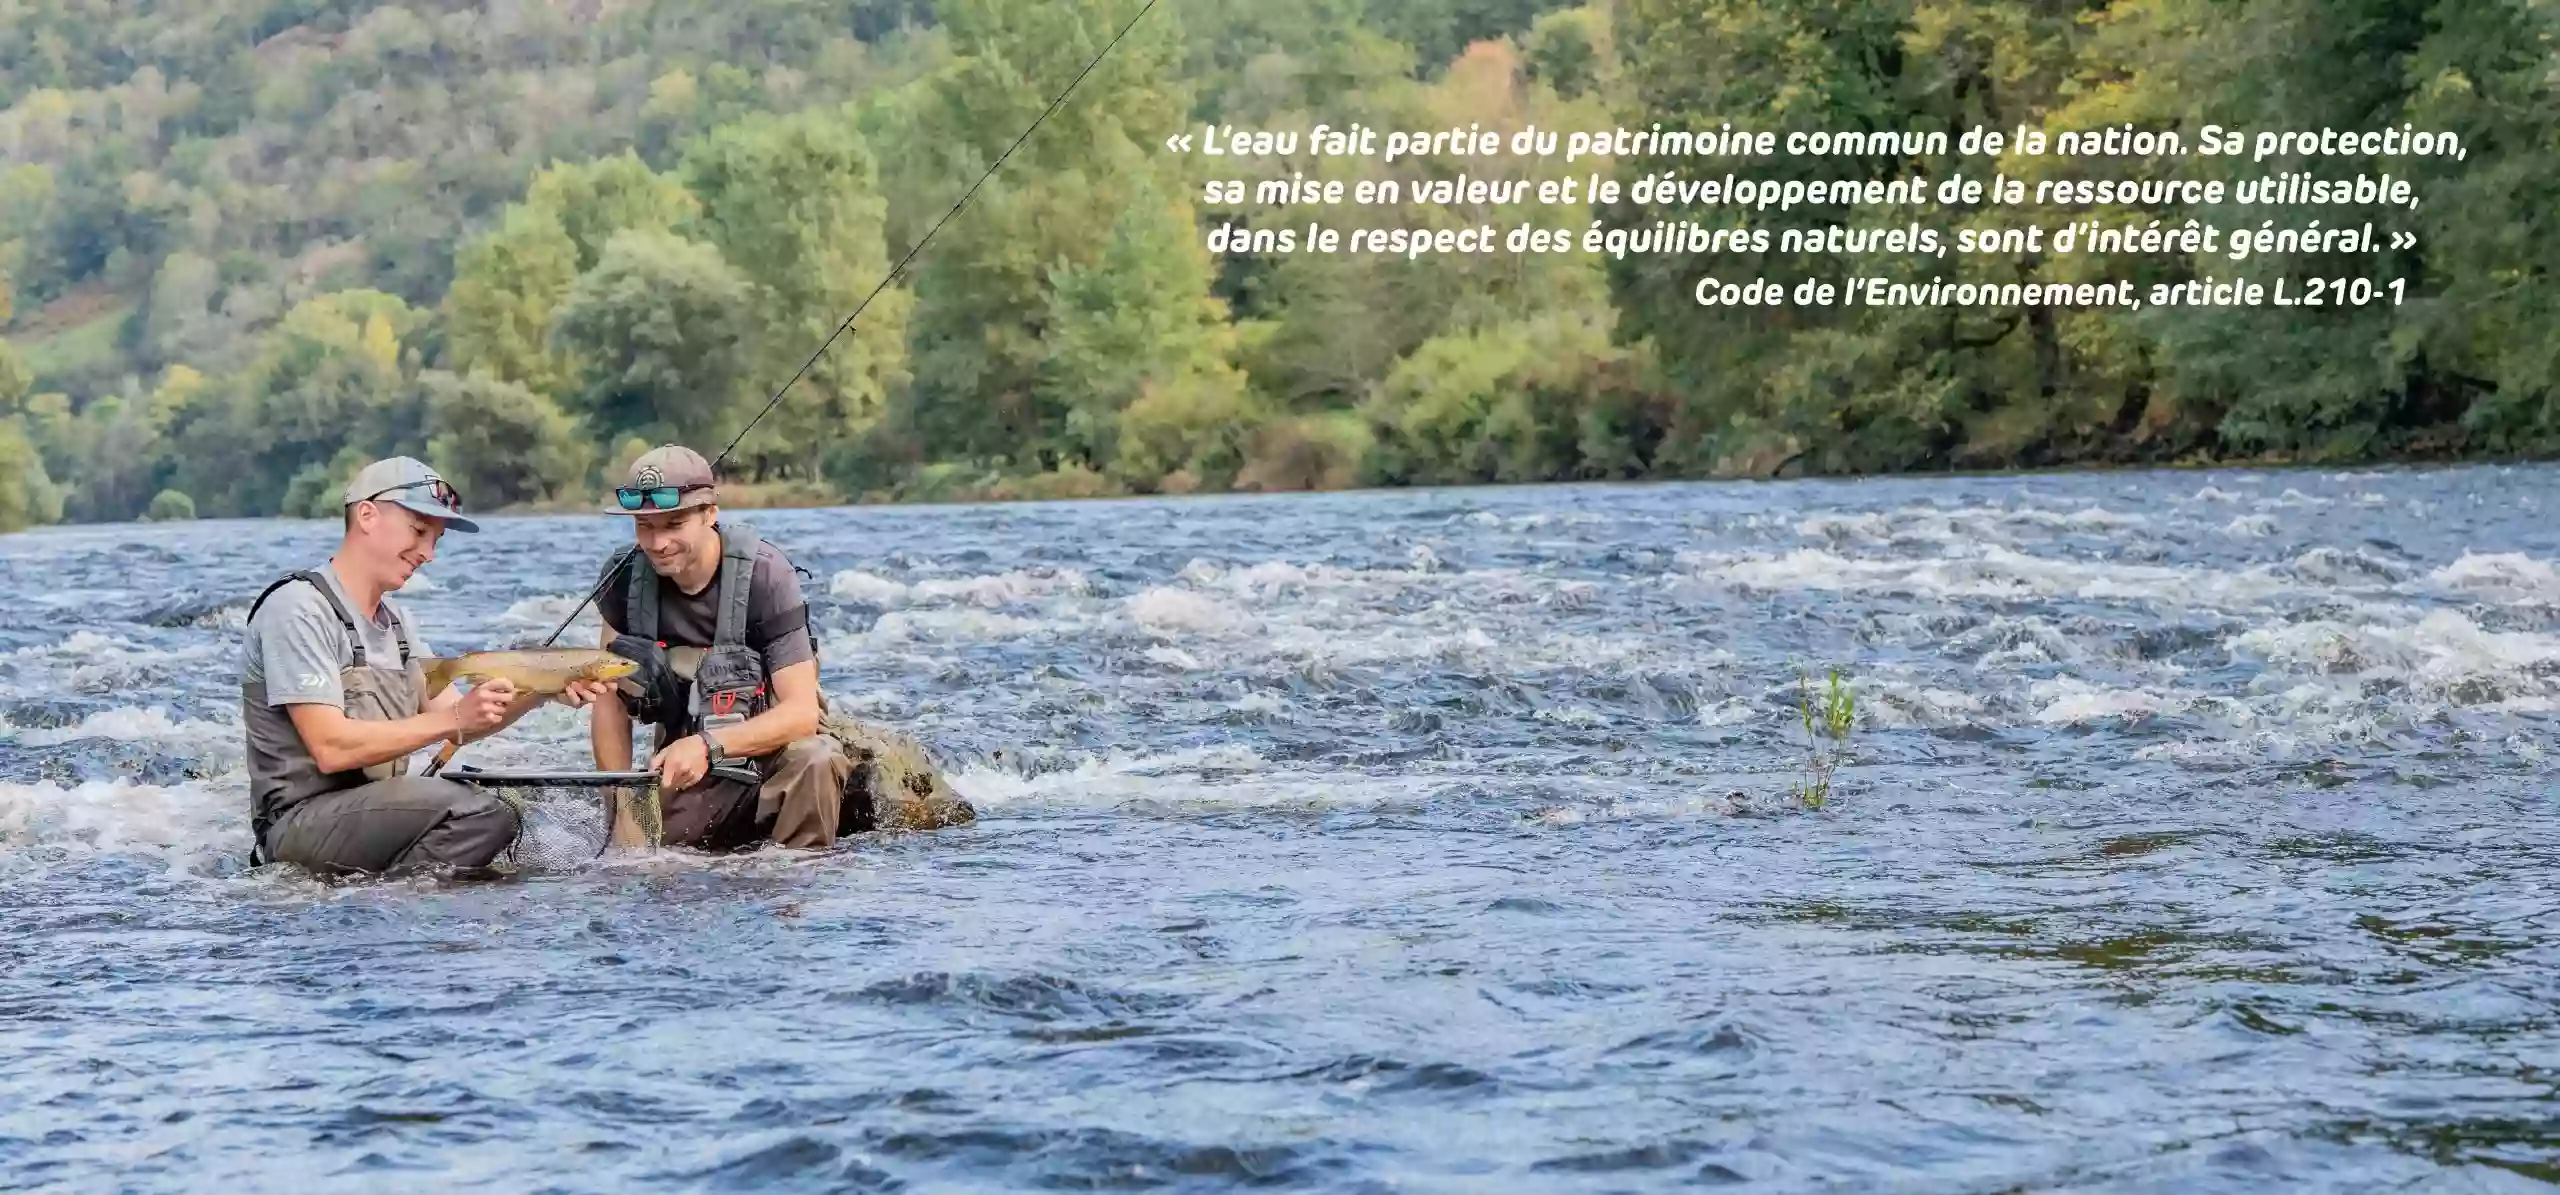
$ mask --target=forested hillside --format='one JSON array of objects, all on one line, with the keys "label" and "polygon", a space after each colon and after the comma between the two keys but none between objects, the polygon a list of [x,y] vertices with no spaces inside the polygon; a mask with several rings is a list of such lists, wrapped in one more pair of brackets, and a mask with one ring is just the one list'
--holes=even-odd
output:
[{"label": "forested hillside", "polygon": [[[2552,6],[2528,0],[1428,0],[1163,0],[739,451],[738,472],[781,497],[902,499],[2279,457],[2328,460],[2545,449],[2560,432],[2548,274],[2560,162]],[[0,15],[0,529],[59,519],[330,513],[339,481],[368,456],[416,451],[458,477],[476,506],[587,498],[607,469],[661,438],[717,449],[1127,19],[1142,0],[411,0],[15,0]],[[2472,149],[2465,162],[2395,161],[2424,188],[2417,248],[2345,264],[2411,280],[2405,306],[2235,311],[1703,310],[1689,296],[1700,262],[1676,257],[1212,256],[1203,233],[1223,221],[1302,222],[1319,212],[1204,208],[1199,161],[1163,151],[1164,136],[1197,123],[1606,128],[1613,123],[1823,129],[2164,126],[2451,129]],[[1858,259],[1859,273],[2072,280],[2097,266],[2040,254],[1922,264]],[[1259,167],[1272,175],[1526,173],[1518,159],[1368,163],[1309,157]],[[1716,227],[1773,216],[1659,208],[1541,213],[1555,227],[1692,218]],[[1948,165],[1887,157],[1781,160],[1807,177],[1895,178]],[[1843,276],[1850,260],[1766,255],[1752,266],[1775,279]],[[2051,158],[2000,166],[2031,178],[2124,167]],[[1512,213],[1405,208],[1403,219],[1500,222]],[[2143,282],[2207,273],[2215,263],[2156,258]],[[1599,167],[1625,178],[1697,162],[1623,159]],[[1919,208],[1855,214],[1872,224],[1948,218]],[[2176,223],[2196,211],[2090,213]],[[2254,267],[2337,274],[2329,259]],[[1787,224],[1850,219],[1849,211],[1795,212]]]}]

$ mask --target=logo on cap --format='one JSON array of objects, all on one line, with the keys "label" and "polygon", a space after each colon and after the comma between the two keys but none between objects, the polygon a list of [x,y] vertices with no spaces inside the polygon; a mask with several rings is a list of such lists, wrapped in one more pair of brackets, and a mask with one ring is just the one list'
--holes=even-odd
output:
[{"label": "logo on cap", "polygon": [[663,485],[663,475],[658,465],[651,464],[642,466],[636,473],[634,488],[647,489],[657,488]]}]

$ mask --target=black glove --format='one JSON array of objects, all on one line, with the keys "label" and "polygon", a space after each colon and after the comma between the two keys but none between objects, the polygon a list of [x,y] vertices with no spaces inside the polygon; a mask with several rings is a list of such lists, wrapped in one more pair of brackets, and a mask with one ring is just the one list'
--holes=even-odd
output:
[{"label": "black glove", "polygon": [[634,636],[616,636],[606,650],[634,661],[638,670],[616,682],[624,708],[633,717],[645,723],[663,723],[668,713],[684,711],[686,704],[682,683],[670,667],[664,649],[654,642]]}]

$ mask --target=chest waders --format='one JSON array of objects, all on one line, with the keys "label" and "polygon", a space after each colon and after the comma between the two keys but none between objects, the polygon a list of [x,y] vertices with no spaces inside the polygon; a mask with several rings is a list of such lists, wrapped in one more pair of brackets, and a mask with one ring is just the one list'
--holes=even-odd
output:
[{"label": "chest waders", "polygon": [[667,645],[661,637],[660,607],[662,579],[636,554],[630,557],[625,577],[626,600],[622,621],[629,634],[654,642],[666,651],[668,668],[685,683],[686,704],[683,710],[659,710],[654,724],[658,750],[686,736],[739,724],[770,709],[773,703],[761,649],[796,626],[769,628],[753,642],[747,633],[752,580],[761,537],[746,524],[725,524],[720,527],[722,549],[712,642],[709,648]]},{"label": "chest waders", "polygon": [[[312,797],[408,773],[407,756],[355,770],[324,773],[292,723],[287,707],[269,706],[264,682],[242,685],[243,718],[252,791],[252,868],[266,863],[265,839],[279,814]],[[412,639],[404,616],[393,614],[400,659],[395,667],[369,661],[363,636],[349,608],[324,576],[310,569],[273,582],[254,600],[247,617],[253,620],[265,600],[283,585],[306,581],[319,591],[345,631],[352,657],[340,670],[344,714],[351,719],[388,722],[415,716],[424,708],[426,684],[424,665],[413,660]]]}]

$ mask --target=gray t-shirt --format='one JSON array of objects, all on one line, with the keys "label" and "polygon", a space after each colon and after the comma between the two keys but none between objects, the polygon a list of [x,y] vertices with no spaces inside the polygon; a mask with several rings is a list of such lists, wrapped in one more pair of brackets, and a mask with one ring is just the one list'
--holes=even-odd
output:
[{"label": "gray t-shirt", "polygon": [[[324,596],[308,583],[294,580],[270,593],[245,630],[241,664],[245,683],[266,683],[268,704],[274,706],[308,703],[344,707],[340,672],[354,662],[347,632]],[[363,636],[368,666],[398,669],[401,656],[397,627],[407,623],[406,614],[386,594],[375,617],[368,621],[330,565],[314,570],[328,581]],[[412,658],[423,658],[433,653],[412,626],[409,635]]]}]

